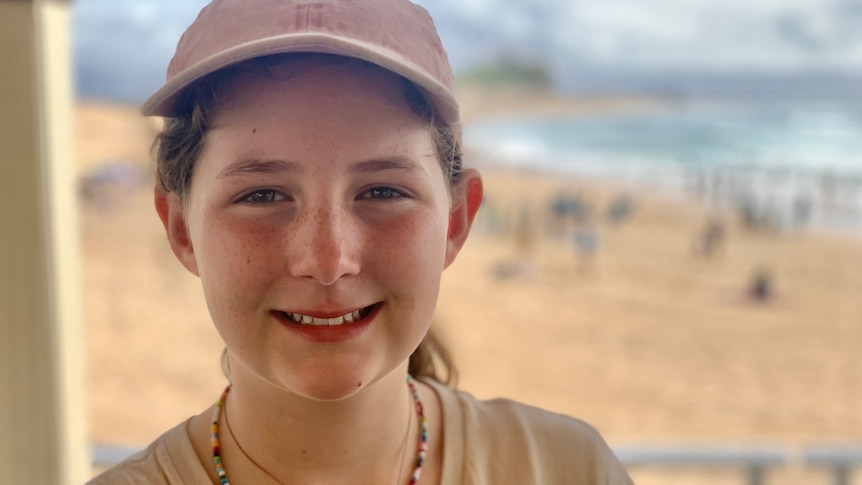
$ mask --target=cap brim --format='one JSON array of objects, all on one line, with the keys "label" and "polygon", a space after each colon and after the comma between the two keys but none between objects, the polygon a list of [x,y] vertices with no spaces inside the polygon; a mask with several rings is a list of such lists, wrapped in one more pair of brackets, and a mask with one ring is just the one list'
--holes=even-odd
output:
[{"label": "cap brim", "polygon": [[303,33],[272,37],[240,45],[210,57],[184,70],[172,78],[143,104],[141,111],[145,116],[177,117],[177,100],[183,90],[202,77],[234,64],[259,57],[270,55],[292,53],[316,53],[340,55],[364,60],[380,66],[397,74],[415,83],[426,95],[444,121],[455,124],[459,118],[459,111],[457,103],[448,93],[448,89],[411,62],[396,53],[360,41],[317,33]]}]

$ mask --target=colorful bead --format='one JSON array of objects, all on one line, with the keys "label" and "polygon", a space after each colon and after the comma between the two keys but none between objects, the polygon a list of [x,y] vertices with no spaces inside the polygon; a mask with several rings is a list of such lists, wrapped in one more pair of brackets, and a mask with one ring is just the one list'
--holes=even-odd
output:
[{"label": "colorful bead", "polygon": [[229,485],[225,470],[224,470],[220,453],[220,445],[218,437],[218,421],[221,409],[223,408],[227,396],[230,390],[230,383],[223,392],[220,398],[215,405],[211,426],[211,440],[213,459],[219,480],[221,485]]},{"label": "colorful bead", "polygon": [[[408,386],[413,397],[420,425],[418,452],[416,460],[416,466],[410,480],[409,485],[416,485],[419,481],[426,456],[428,446],[427,445],[428,427],[423,405],[419,391],[415,385],[413,377],[408,374],[406,378]],[[224,390],[220,398],[215,404],[211,426],[211,441],[213,458],[220,485],[230,485],[226,472],[223,466],[220,450],[219,435],[219,426],[218,422],[221,410],[224,406],[226,399],[231,387],[229,383]]]},{"label": "colorful bead", "polygon": [[417,465],[411,478],[409,485],[416,485],[421,475],[423,465],[425,461],[427,450],[427,441],[428,431],[427,420],[424,412],[424,408],[419,391],[415,384],[413,377],[407,374],[407,383],[415,402],[418,417],[420,424],[420,436],[418,450],[418,455],[416,461]]}]

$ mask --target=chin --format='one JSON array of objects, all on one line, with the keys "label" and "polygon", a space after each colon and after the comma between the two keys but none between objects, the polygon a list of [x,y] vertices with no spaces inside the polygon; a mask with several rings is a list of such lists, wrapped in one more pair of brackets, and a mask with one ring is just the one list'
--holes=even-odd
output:
[{"label": "chin", "polygon": [[280,386],[286,388],[293,393],[311,400],[325,402],[335,402],[350,398],[358,393],[370,384],[380,378],[380,373],[374,372],[355,365],[339,368],[330,368],[326,370],[319,369],[311,372],[302,372],[283,380],[284,385]]}]

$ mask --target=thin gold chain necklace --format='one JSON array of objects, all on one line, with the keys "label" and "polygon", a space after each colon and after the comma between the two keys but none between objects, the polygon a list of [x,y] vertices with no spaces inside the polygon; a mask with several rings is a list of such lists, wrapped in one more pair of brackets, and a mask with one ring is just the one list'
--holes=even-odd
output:
[{"label": "thin gold chain necklace", "polygon": [[[408,374],[406,380],[414,401],[420,426],[419,442],[415,468],[408,485],[417,485],[421,475],[427,452],[427,421],[422,400],[413,378]],[[219,438],[219,418],[232,385],[228,384],[219,399],[215,404],[211,425],[211,435],[212,455],[220,485],[230,485],[221,456],[221,448]],[[241,447],[234,436],[234,441],[245,456],[257,467],[278,483],[278,480],[251,458]],[[226,415],[225,418],[229,433],[233,436]]]}]

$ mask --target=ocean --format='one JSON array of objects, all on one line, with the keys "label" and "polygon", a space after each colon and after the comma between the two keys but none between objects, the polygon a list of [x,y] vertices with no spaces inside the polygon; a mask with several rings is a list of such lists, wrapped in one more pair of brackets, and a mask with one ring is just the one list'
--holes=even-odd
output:
[{"label": "ocean", "polygon": [[658,189],[667,193],[695,197],[716,208],[742,210],[755,214],[777,229],[790,230],[813,226],[862,234],[862,102],[747,101],[743,102],[686,102],[628,112],[558,116],[506,117],[475,122],[464,127],[464,143],[495,164],[520,167],[640,188]]}]

